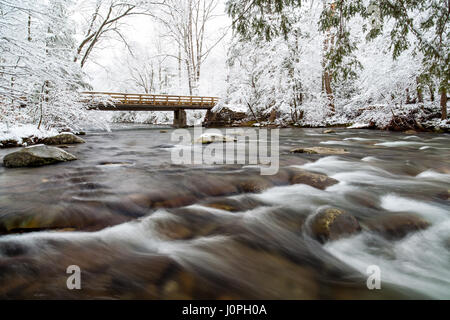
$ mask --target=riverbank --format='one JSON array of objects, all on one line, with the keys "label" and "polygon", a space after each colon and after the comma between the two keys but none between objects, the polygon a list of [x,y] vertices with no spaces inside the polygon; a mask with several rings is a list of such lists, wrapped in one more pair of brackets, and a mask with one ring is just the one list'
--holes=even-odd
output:
[{"label": "riverbank", "polygon": [[[236,127],[294,128],[314,128],[331,129],[339,127],[353,129],[368,129],[409,133],[418,132],[450,133],[450,120],[441,120],[440,106],[431,104],[421,105],[414,104],[403,106],[369,106],[353,110],[341,109],[332,114],[313,114],[298,112],[294,114],[288,114],[277,111],[261,112],[257,114],[244,110],[234,110],[226,107],[218,108],[212,112],[190,112],[189,115],[191,124],[201,125],[211,128]],[[31,145],[43,143],[44,139],[69,130],[43,129],[37,129],[35,125],[29,124],[20,124],[8,128],[0,123],[0,148],[6,148]],[[111,114],[108,120],[112,123],[129,123],[152,124],[161,123],[169,127],[172,122],[170,118],[171,114],[167,112],[121,112]],[[72,132],[81,136],[84,132]],[[205,118],[202,124],[201,118]]]},{"label": "riverbank", "polygon": [[87,133],[79,131],[73,133],[68,130],[44,129],[45,128],[39,129],[34,125],[30,124],[21,124],[7,128],[6,126],[0,125],[0,149],[5,148],[25,147],[39,144],[56,145],[61,145],[77,143],[82,143],[82,139],[75,136],[82,136]]},{"label": "riverbank", "polygon": [[206,116],[205,123],[207,127],[223,126],[240,127],[246,127],[250,126],[261,127],[286,128],[290,127],[309,128],[324,128],[345,127],[353,129],[368,129],[392,131],[410,131],[443,133],[450,132],[450,120],[441,120],[440,106],[428,104],[429,105],[412,105],[392,107],[390,106],[370,106],[353,110],[342,109],[342,110],[327,114],[311,114],[300,112],[289,114],[274,110],[256,114],[252,112],[246,112],[239,110],[235,110],[225,107],[216,110]]}]

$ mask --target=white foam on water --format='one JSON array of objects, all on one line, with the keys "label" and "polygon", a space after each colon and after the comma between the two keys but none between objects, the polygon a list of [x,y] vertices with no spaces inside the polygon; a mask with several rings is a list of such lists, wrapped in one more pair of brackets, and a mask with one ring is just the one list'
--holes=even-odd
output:
[{"label": "white foam on water", "polygon": [[447,208],[445,208],[436,203],[432,202],[419,201],[414,199],[402,197],[394,194],[389,194],[381,197],[381,207],[388,211],[397,212],[409,212],[416,213],[421,216],[428,221],[434,223],[438,223],[446,221],[450,218],[450,213]]},{"label": "white foam on water", "polygon": [[450,299],[450,268],[448,268],[450,260],[450,252],[444,245],[450,231],[450,220],[445,222],[435,225],[424,231],[411,234],[404,239],[393,243],[388,256],[371,251],[371,244],[378,236],[364,232],[357,236],[328,243],[325,248],[328,252],[356,269],[363,274],[367,274],[367,266],[377,265],[381,271],[381,289],[383,289],[383,283],[390,283],[409,288],[435,299]]},{"label": "white foam on water", "polygon": [[379,139],[371,139],[367,138],[355,137],[352,137],[343,139],[345,141],[353,140],[356,141],[379,141]]},{"label": "white foam on water", "polygon": [[368,162],[382,161],[384,161],[380,159],[372,156],[369,156],[362,158],[361,161]]},{"label": "white foam on water", "polygon": [[433,146],[424,146],[418,149],[421,150],[426,150],[430,149],[441,150],[450,150],[450,148],[433,147],[431,147]]},{"label": "white foam on water", "polygon": [[433,170],[427,170],[417,175],[416,178],[421,179],[425,179],[436,180],[440,182],[450,182],[450,174],[446,174],[437,172]]},{"label": "white foam on water", "polygon": [[336,156],[331,156],[329,157],[322,158],[314,162],[309,163],[299,166],[291,166],[294,167],[314,171],[326,174],[330,176],[336,174],[357,171],[367,171],[368,173],[373,172],[381,176],[390,177],[395,176],[387,171],[377,167],[373,166],[366,162],[363,163],[345,160]]},{"label": "white foam on water", "polygon": [[377,146],[396,147],[411,146],[416,146],[425,144],[420,142],[406,141],[393,141],[391,142],[385,142],[374,144]]},{"label": "white foam on water", "polygon": [[388,173],[381,176],[379,172],[373,171],[358,170],[354,171],[351,171],[334,174],[329,176],[339,181],[343,181],[348,183],[361,184],[367,184],[375,186],[388,186],[386,185],[395,186],[410,186],[415,185],[415,182],[410,179],[406,179],[396,175]]},{"label": "white foam on water", "polygon": [[448,135],[444,136],[441,136],[432,138],[431,140],[449,140],[450,136]]},{"label": "white foam on water", "polygon": [[421,138],[415,135],[409,135],[411,136],[407,136],[402,139],[406,140],[410,140],[415,139],[422,140]]},{"label": "white foam on water", "polygon": [[333,140],[329,140],[327,141],[321,141],[320,144],[329,145],[351,145],[351,143],[339,140],[340,141]]},{"label": "white foam on water", "polygon": [[290,205],[297,208],[314,209],[317,205],[315,203],[317,198],[324,198],[329,197],[326,191],[323,191],[304,184],[295,184],[295,185],[275,187],[268,190],[260,194],[255,194],[254,197],[259,200],[268,203],[278,205]]}]

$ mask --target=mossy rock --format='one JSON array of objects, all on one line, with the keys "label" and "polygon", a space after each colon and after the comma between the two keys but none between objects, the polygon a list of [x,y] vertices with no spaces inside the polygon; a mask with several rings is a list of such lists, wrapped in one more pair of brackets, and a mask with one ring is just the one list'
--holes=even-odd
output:
[{"label": "mossy rock", "polygon": [[359,223],[354,216],[339,209],[335,208],[325,208],[318,211],[312,219],[309,226],[313,238],[323,243],[330,240],[335,240],[358,233],[362,230]]}]

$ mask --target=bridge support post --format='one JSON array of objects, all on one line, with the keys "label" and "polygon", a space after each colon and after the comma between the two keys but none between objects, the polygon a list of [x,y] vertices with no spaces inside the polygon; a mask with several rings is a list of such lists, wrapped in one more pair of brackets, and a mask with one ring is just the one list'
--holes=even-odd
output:
[{"label": "bridge support post", "polygon": [[174,111],[174,115],[173,126],[179,128],[186,127],[187,125],[186,114],[185,110],[181,109],[179,109]]}]

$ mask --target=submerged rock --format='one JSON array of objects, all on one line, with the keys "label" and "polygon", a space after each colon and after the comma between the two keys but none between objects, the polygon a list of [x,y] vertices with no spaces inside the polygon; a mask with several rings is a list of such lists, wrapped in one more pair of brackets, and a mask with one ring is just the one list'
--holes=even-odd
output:
[{"label": "submerged rock", "polygon": [[410,233],[428,228],[431,224],[417,215],[403,213],[401,214],[391,214],[375,218],[371,221],[369,221],[367,226],[370,230],[379,234],[389,240],[398,240],[403,238]]},{"label": "submerged rock", "polygon": [[35,145],[37,146],[26,147],[19,151],[6,155],[3,160],[4,166],[12,168],[17,167],[34,167],[75,160],[77,159],[75,156],[61,149],[55,147],[51,147],[43,145]]},{"label": "submerged rock", "polygon": [[54,136],[45,138],[41,142],[47,145],[57,145],[70,144],[74,144],[85,143],[85,140],[71,133],[65,132]]},{"label": "submerged rock", "polygon": [[354,216],[339,209],[335,208],[328,208],[324,209],[320,209],[312,219],[309,225],[312,237],[323,243],[329,240],[334,240],[360,232],[361,228],[358,222]]},{"label": "submerged rock", "polygon": [[332,185],[339,183],[339,181],[322,174],[314,173],[302,170],[296,170],[293,174],[290,180],[291,184],[305,184],[313,187],[319,189],[323,190]]},{"label": "submerged rock", "polygon": [[224,197],[220,198],[215,198],[208,200],[204,201],[201,205],[207,207],[232,212],[247,211],[255,208],[264,205],[264,203],[249,197],[242,197],[238,199],[240,200],[229,198]]},{"label": "submerged rock", "polygon": [[259,193],[264,191],[274,186],[274,185],[270,180],[260,176],[255,176],[257,177],[245,177],[238,180],[237,185],[238,189],[242,192],[247,193]]},{"label": "submerged rock", "polygon": [[326,129],[328,130],[324,130],[323,133],[324,134],[333,134],[337,132],[331,129]]},{"label": "submerged rock", "polygon": [[[245,244],[228,240],[220,244],[217,244],[218,248],[211,247],[200,243],[196,248],[219,262],[215,268],[218,273],[206,272],[199,268],[193,270],[185,269],[175,269],[175,272],[166,277],[161,289],[162,299],[270,299],[318,299],[320,287],[318,279],[319,275],[313,268],[307,265],[299,265],[278,254],[250,247]],[[259,286],[262,282],[265,286]]]},{"label": "submerged rock", "polygon": [[290,150],[291,153],[297,153],[318,154],[330,154],[337,155],[344,154],[348,154],[349,152],[344,149],[340,148],[336,148],[318,147],[312,147],[310,148],[295,148]]}]

